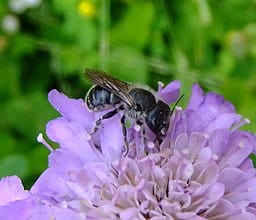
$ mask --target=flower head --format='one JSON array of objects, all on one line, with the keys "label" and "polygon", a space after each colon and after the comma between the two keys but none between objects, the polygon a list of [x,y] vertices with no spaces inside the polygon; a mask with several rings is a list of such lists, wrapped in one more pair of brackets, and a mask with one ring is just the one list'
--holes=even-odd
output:
[{"label": "flower head", "polygon": [[[169,130],[160,145],[154,141],[154,136],[150,130],[146,129],[146,142],[144,141],[140,131],[136,126],[131,126],[128,130],[129,151],[127,156],[122,155],[122,149],[124,145],[120,120],[122,113],[116,115],[109,119],[104,121],[103,125],[94,136],[89,135],[94,123],[103,113],[90,112],[82,99],[71,99],[53,89],[49,94],[49,102],[61,113],[60,117],[49,122],[46,127],[46,133],[51,140],[59,144],[59,148],[51,152],[49,158],[49,167],[39,178],[29,192],[25,192],[25,197],[18,202],[28,202],[34,211],[29,214],[36,220],[40,215],[60,219],[177,219],[256,219],[256,173],[251,161],[248,156],[255,151],[256,143],[255,135],[238,129],[248,120],[237,114],[232,104],[224,100],[222,96],[212,93],[204,95],[201,88],[196,83],[192,89],[192,94],[188,105],[184,110],[178,106],[171,117]],[[169,105],[179,97],[180,82],[175,81],[164,87],[159,83],[158,96]]]}]

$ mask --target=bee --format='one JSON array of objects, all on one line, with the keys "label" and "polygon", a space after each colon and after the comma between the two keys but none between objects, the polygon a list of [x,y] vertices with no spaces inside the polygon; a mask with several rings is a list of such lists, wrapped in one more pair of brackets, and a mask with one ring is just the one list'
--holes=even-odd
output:
[{"label": "bee", "polygon": [[122,130],[125,148],[124,151],[124,155],[127,155],[129,148],[127,138],[127,130],[125,124],[127,118],[135,119],[135,123],[141,127],[143,135],[145,136],[145,125],[155,134],[157,140],[161,141],[166,134],[169,128],[170,118],[174,108],[171,110],[167,104],[156,96],[156,92],[150,89],[143,88],[117,79],[102,71],[93,70],[88,68],[83,75],[95,84],[89,90],[86,95],[85,100],[88,107],[91,111],[97,112],[113,108],[97,120],[96,121],[92,131],[90,134],[92,135],[97,132],[103,121],[112,117],[122,110],[123,113],[120,120],[122,126]]}]

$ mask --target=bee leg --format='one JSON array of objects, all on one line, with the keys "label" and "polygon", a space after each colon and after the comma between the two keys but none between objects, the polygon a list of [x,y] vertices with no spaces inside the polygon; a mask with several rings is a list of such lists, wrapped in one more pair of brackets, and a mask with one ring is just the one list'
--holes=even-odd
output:
[{"label": "bee leg", "polygon": [[142,133],[143,143],[144,147],[146,143],[147,144],[146,136],[146,132],[145,125],[146,124],[142,123],[141,127]]},{"label": "bee leg", "polygon": [[91,135],[95,134],[100,127],[102,123],[103,120],[108,119],[112,117],[117,113],[118,113],[119,109],[117,109],[119,108],[115,109],[107,113],[102,116],[96,121],[91,133],[89,134]]},{"label": "bee leg", "polygon": [[136,123],[140,128],[141,130],[142,139],[142,143],[145,147],[146,141],[147,143],[146,139],[146,135],[145,122],[143,121],[138,120]]},{"label": "bee leg", "polygon": [[163,137],[161,136],[156,136],[155,140],[154,141],[155,144],[159,151],[160,151],[160,146],[163,140]]},{"label": "bee leg", "polygon": [[127,155],[129,151],[129,145],[127,139],[127,130],[125,124],[125,113],[121,118],[122,130],[124,142],[124,149],[122,149],[123,156],[127,156]]}]

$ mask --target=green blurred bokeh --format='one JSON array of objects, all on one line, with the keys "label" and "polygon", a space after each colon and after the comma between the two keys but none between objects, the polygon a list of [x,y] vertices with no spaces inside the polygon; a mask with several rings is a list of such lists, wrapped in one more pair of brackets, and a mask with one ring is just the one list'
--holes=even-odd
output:
[{"label": "green blurred bokeh", "polygon": [[251,124],[244,126],[244,129],[255,132],[256,128],[256,100],[256,1],[250,0],[195,0],[175,1],[161,0],[157,1],[135,0],[43,0],[3,0],[0,4],[0,98],[1,104],[0,113],[1,117],[0,128],[0,176],[17,174],[25,180],[25,185],[29,186],[47,166],[48,150],[36,141],[36,137],[40,132],[44,132],[46,123],[58,115],[48,103],[47,94],[51,89],[55,88],[72,97],[83,97],[90,86],[89,82],[83,79],[82,73],[86,67],[101,69],[123,80],[148,84],[156,89],[158,80],[167,83],[176,78],[182,82],[182,91],[187,95],[182,104],[184,106],[189,97],[191,85],[195,82],[199,82],[206,91],[214,91],[223,94],[225,98],[233,102],[238,112],[251,120]]}]

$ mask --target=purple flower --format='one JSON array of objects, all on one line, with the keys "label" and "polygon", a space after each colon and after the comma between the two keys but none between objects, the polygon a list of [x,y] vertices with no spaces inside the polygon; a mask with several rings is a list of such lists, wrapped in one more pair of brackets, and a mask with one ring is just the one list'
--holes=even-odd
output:
[{"label": "purple flower", "polygon": [[[196,83],[192,89],[192,94],[188,105],[184,110],[178,106],[171,118],[169,131],[160,146],[154,142],[154,136],[150,130],[146,129],[146,143],[144,142],[140,131],[137,126],[128,127],[129,152],[127,156],[122,155],[123,141],[121,124],[120,123],[121,113],[105,121],[102,126],[94,136],[88,135],[96,121],[104,112],[94,113],[89,111],[83,100],[71,99],[53,89],[49,94],[49,102],[60,112],[62,116],[49,122],[46,127],[46,134],[53,141],[59,144],[59,148],[54,150],[45,141],[41,135],[38,139],[51,150],[49,157],[49,168],[45,170],[29,191],[25,191],[16,176],[0,180],[1,190],[7,195],[6,199],[0,197],[0,219],[8,219],[9,214],[15,216],[14,211],[22,213],[18,219],[118,219],[126,220],[131,219],[190,219],[194,220],[209,219],[215,220],[226,219],[256,219],[256,171],[248,156],[256,150],[256,135],[238,129],[244,124],[248,123],[248,119],[244,119],[235,112],[234,106],[215,93],[204,94],[201,88]],[[175,81],[164,87],[159,83],[158,95],[161,99],[170,104],[178,98],[179,94],[180,83]]]}]

